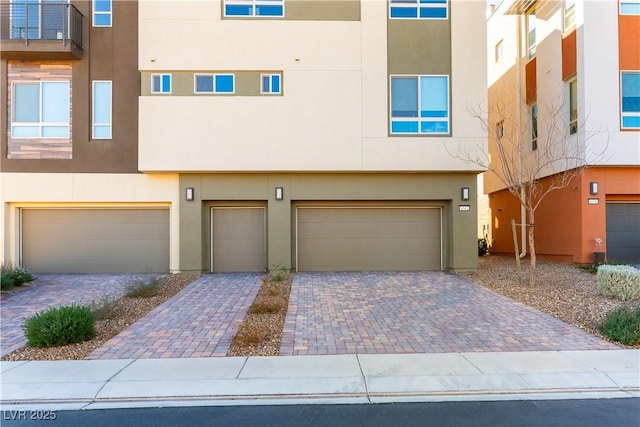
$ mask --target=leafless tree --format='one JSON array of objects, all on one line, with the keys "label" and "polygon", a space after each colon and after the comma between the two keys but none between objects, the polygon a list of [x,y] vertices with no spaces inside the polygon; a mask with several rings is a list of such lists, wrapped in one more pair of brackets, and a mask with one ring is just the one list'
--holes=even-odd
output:
[{"label": "leafless tree", "polygon": [[454,149],[448,148],[449,154],[463,161],[486,168],[488,174],[492,174],[519,200],[527,215],[527,224],[521,224],[527,231],[530,255],[529,283],[532,287],[535,282],[536,256],[534,235],[535,217],[536,212],[546,197],[554,191],[570,186],[595,161],[605,152],[587,154],[587,140],[597,132],[588,132],[579,128],[576,121],[571,121],[563,100],[556,105],[549,103],[538,105],[541,120],[538,124],[531,114],[513,114],[502,104],[495,105],[487,112],[474,110],[470,113],[480,121],[489,138],[489,150],[483,150],[480,145],[460,143]]}]

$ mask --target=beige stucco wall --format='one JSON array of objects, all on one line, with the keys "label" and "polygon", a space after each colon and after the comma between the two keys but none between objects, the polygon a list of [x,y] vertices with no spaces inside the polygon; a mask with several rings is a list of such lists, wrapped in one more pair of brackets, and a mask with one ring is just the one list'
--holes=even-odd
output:
[{"label": "beige stucco wall", "polygon": [[136,174],[45,174],[1,173],[0,178],[0,195],[3,209],[0,209],[0,221],[3,225],[0,232],[4,244],[0,248],[0,260],[20,264],[20,228],[19,211],[21,207],[39,208],[85,208],[106,207],[111,208],[152,207],[166,207],[170,209],[170,269],[175,272],[179,267],[179,242],[178,179],[177,175],[165,174],[150,175]]}]

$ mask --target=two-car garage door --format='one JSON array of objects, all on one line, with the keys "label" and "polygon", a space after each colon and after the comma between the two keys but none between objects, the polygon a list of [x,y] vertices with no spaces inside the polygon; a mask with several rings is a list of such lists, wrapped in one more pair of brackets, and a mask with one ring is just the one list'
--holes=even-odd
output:
[{"label": "two-car garage door", "polygon": [[22,265],[36,273],[119,273],[142,272],[169,272],[169,210],[160,208],[156,209],[21,209],[21,237]]},{"label": "two-car garage door", "polygon": [[442,269],[441,209],[425,207],[298,207],[296,213],[297,233],[297,263],[299,271],[376,271],[393,270],[397,271],[438,270]]}]

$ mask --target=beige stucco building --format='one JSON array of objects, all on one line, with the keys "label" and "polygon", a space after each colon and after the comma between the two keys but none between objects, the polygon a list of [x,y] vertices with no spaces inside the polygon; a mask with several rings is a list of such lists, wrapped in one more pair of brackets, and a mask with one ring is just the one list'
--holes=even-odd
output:
[{"label": "beige stucco building", "polygon": [[[483,1],[439,0],[412,3],[378,0],[145,1],[137,2],[137,28],[121,28],[137,35],[138,98],[136,108],[137,150],[136,171],[65,170],[64,159],[36,171],[1,167],[5,259],[39,271],[257,271],[282,266],[302,271],[343,270],[474,270],[477,262],[477,175],[481,170],[450,155],[460,144],[483,150],[487,142],[480,122],[470,114],[470,107],[486,105],[486,54],[485,5]],[[113,81],[113,100],[124,94]],[[113,29],[119,19],[114,10]]]}]

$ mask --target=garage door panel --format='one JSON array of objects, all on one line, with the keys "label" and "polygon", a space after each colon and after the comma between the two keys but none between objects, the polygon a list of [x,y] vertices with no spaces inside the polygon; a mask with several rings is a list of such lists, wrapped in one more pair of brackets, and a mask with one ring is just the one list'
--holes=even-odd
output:
[{"label": "garage door panel", "polygon": [[232,208],[212,208],[212,272],[257,272],[266,270],[266,243],[265,208],[236,207]]},{"label": "garage door panel", "polygon": [[640,264],[640,203],[607,203],[606,208],[607,246],[607,257],[617,261],[635,264]]},{"label": "garage door panel", "polygon": [[167,272],[169,268],[169,209],[24,209],[22,216],[22,248],[23,264],[35,272],[44,273],[117,273],[140,272]]},{"label": "garage door panel", "polygon": [[411,270],[439,270],[441,266],[440,210],[428,208],[389,208],[368,207],[364,208],[297,208],[297,235],[298,269],[302,271],[322,271]]}]

